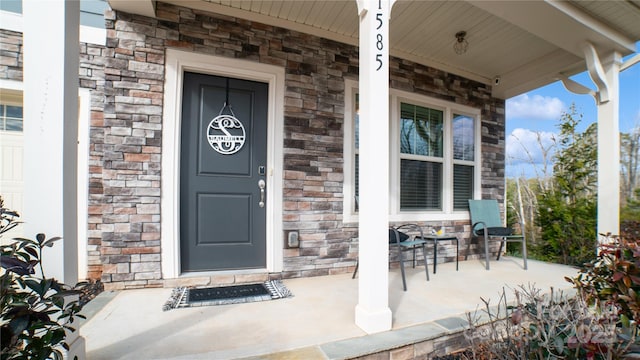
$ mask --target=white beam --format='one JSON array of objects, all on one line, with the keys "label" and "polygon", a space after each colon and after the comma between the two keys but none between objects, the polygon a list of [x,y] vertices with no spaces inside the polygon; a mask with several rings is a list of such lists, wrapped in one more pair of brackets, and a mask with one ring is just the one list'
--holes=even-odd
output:
[{"label": "white beam", "polygon": [[357,325],[368,333],[375,333],[392,329],[392,314],[388,304],[389,279],[388,268],[389,251],[388,244],[389,204],[389,24],[392,3],[387,0],[360,0],[359,5],[360,14],[359,80],[360,117],[359,174],[359,254],[359,300],[355,310],[355,320]]},{"label": "white beam", "polygon": [[607,79],[602,65],[596,50],[592,44],[586,43],[583,48],[587,67],[590,77],[598,89],[597,94],[597,98],[598,104],[608,102],[609,100],[609,88]]},{"label": "white beam", "polygon": [[77,230],[77,136],[78,102],[79,34],[79,1],[50,0],[46,1],[23,1],[24,29],[24,207],[25,236],[32,237],[37,233],[45,233],[47,237],[60,236],[64,239],[51,248],[45,249],[44,262],[45,275],[75,286],[78,278]]},{"label": "white beam", "polygon": [[622,64],[620,68],[620,72],[624,71],[630,68],[635,65],[635,64],[640,63],[640,54],[637,54],[632,57],[628,59]]},{"label": "white beam", "polygon": [[585,95],[589,95],[593,97],[596,102],[598,101],[598,96],[596,92],[591,89],[586,87],[562,74],[560,74],[558,78],[562,83],[567,90],[576,94]]},{"label": "white beam", "polygon": [[559,49],[548,53],[516,68],[512,69],[506,73],[498,74],[501,78],[499,86],[492,86],[492,96],[504,99],[509,98],[546,85],[557,79],[559,73],[565,74],[570,76],[584,71],[584,61],[582,57],[578,57],[563,50]]},{"label": "white beam", "polygon": [[110,7],[114,10],[151,17],[156,17],[156,0],[108,0]]},{"label": "white beam", "polygon": [[[631,38],[627,37],[617,30],[598,20],[589,14],[567,1],[547,0],[544,2],[546,3],[570,17],[572,21],[578,24],[576,28],[580,27],[588,33],[589,38],[596,34],[603,39],[615,43],[619,50],[623,51],[623,48],[631,51],[635,51],[635,41]],[[548,25],[547,21],[542,23]]]},{"label": "white beam", "polygon": [[607,44],[608,47],[620,52],[633,52],[635,48],[635,42],[609,26],[603,23],[567,2],[555,1],[495,1],[473,0],[471,4],[515,25],[548,42],[577,56],[583,57],[583,53],[580,45],[587,41],[596,44]]},{"label": "white beam", "polygon": [[22,14],[6,11],[0,10],[0,24],[2,24],[2,28],[6,30],[14,31],[19,32],[23,32],[23,23]]}]

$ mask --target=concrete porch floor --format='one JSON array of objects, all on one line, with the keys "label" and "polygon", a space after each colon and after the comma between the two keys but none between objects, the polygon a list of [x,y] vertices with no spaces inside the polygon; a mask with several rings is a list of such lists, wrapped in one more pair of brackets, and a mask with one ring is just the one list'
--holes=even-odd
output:
[{"label": "concrete porch floor", "polygon": [[87,359],[237,359],[242,358],[269,359],[343,359],[361,355],[373,349],[396,347],[403,341],[449,334],[465,321],[465,312],[475,310],[481,302],[480,297],[496,302],[504,286],[511,295],[510,288],[530,283],[543,290],[572,288],[563,278],[576,276],[576,268],[530,260],[528,271],[523,270],[521,259],[505,257],[498,261],[491,261],[491,271],[484,270],[484,262],[477,260],[461,261],[459,271],[455,271],[455,263],[439,264],[435,276],[429,267],[431,280],[426,282],[423,266],[408,267],[407,278],[408,292],[403,292],[399,268],[390,270],[389,305],[393,313],[393,331],[368,335],[354,324],[354,314],[358,296],[358,280],[351,280],[351,274],[284,280],[284,284],[292,291],[294,297],[271,301],[231,305],[182,308],[163,312],[162,307],[173,289],[149,289],[103,292],[86,306],[84,312],[91,317],[81,325],[80,332],[86,339]]}]

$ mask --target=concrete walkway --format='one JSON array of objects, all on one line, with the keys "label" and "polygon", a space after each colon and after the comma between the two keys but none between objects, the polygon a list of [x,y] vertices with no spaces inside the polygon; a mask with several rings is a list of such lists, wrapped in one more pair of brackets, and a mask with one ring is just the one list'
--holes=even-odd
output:
[{"label": "concrete walkway", "polygon": [[480,298],[497,300],[503,288],[509,289],[521,284],[534,284],[543,290],[572,288],[563,278],[576,276],[577,272],[575,268],[530,260],[528,271],[523,270],[521,259],[505,257],[499,261],[492,261],[490,271],[484,270],[484,263],[477,260],[460,262],[460,270],[456,272],[455,263],[439,264],[437,274],[431,274],[431,280],[427,283],[422,266],[407,271],[408,291],[403,292],[399,268],[390,271],[389,304],[393,314],[393,331],[368,336],[354,324],[354,312],[358,296],[358,280],[351,280],[351,274],[285,280],[284,284],[293,292],[294,297],[266,302],[176,309],[164,312],[162,308],[172,289],[150,289],[104,292],[86,306],[84,312],[91,316],[81,327],[81,335],[86,338],[87,358],[91,360],[112,359],[234,359],[252,357],[259,359],[343,359],[364,354],[374,349],[396,346],[410,338],[430,337],[447,334],[460,327],[465,312],[475,310],[481,302]]}]

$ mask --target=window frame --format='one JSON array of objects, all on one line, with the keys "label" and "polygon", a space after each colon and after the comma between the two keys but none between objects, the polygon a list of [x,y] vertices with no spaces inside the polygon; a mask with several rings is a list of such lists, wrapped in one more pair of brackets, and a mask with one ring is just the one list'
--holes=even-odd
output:
[{"label": "window frame", "polygon": [[[480,123],[480,113],[476,114],[461,111],[457,111],[458,107],[452,109],[450,120],[451,134],[450,140],[451,144],[450,150],[451,152],[451,184],[454,184],[454,169],[455,165],[470,166],[474,167],[472,198],[477,199],[481,197],[481,186],[480,182],[481,178],[481,173],[480,163],[482,142],[481,144]],[[474,142],[474,160],[469,160],[455,159],[454,157],[453,128],[455,115],[465,116],[474,119],[474,125],[473,134]],[[454,188],[452,185],[450,204],[453,212],[460,212],[463,210],[454,210]]]},{"label": "window frame", "polygon": [[[398,189],[394,196],[398,200],[391,202],[390,210],[391,214],[439,213],[444,211],[446,201],[445,192],[443,191],[440,198],[442,209],[436,210],[401,210],[401,166],[402,160],[411,160],[442,165],[442,170],[443,178],[441,181],[444,187],[446,178],[445,174],[447,169],[446,162],[446,158],[448,146],[447,139],[447,114],[446,107],[438,105],[431,105],[424,102],[399,96],[391,96],[392,100],[395,107],[395,111],[391,105],[391,115],[390,115],[392,127],[390,143],[391,168],[396,170],[391,172],[390,179],[391,189]],[[400,136],[401,118],[400,119],[401,108],[403,103],[439,111],[443,112],[443,130],[442,157],[427,155],[422,155],[402,153]]]},{"label": "window frame", "polygon": [[[1,91],[0,94],[0,105],[4,105],[5,109],[0,110],[0,129],[3,133],[18,134],[22,134],[24,131],[24,114],[23,95],[22,90],[17,90],[0,86]],[[6,113],[6,106],[18,107],[22,108],[22,119],[21,117],[22,126],[21,130],[5,130],[5,122],[7,118],[5,115]]]},{"label": "window frame", "polygon": [[[481,133],[481,109],[454,103],[419,94],[412,93],[395,89],[390,89],[389,123],[390,149],[389,207],[390,211],[389,217],[390,221],[426,221],[469,220],[469,211],[454,210],[453,177],[453,165],[462,165],[473,166],[473,198],[481,198],[481,156],[482,152]],[[443,156],[442,161],[443,167],[442,210],[400,210],[400,172],[401,158],[414,159],[415,155],[401,154],[400,143],[400,110],[402,102],[443,111],[444,115],[443,136]],[[345,82],[344,137],[344,146],[343,223],[358,223],[358,214],[355,210],[356,203],[355,194],[355,122],[356,108],[355,99],[358,92],[358,82],[347,78]],[[474,161],[454,160],[453,151],[453,114],[467,116],[474,120],[473,138],[474,142]],[[434,160],[441,161],[437,158],[418,156],[421,160],[430,161]]]}]

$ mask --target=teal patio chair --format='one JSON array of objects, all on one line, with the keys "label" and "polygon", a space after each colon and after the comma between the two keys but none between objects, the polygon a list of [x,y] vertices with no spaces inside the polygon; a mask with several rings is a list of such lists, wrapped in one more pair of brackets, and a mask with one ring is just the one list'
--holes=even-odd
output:
[{"label": "teal patio chair", "polygon": [[526,242],[524,234],[520,235],[514,234],[512,229],[508,227],[504,227],[501,219],[498,204],[496,200],[468,200],[471,219],[471,237],[474,238],[484,237],[486,270],[490,270],[489,247],[489,240],[495,240],[500,241],[500,246],[497,257],[499,261],[504,244],[508,242],[520,242],[522,245],[522,253],[524,269],[527,270],[527,261]]}]

